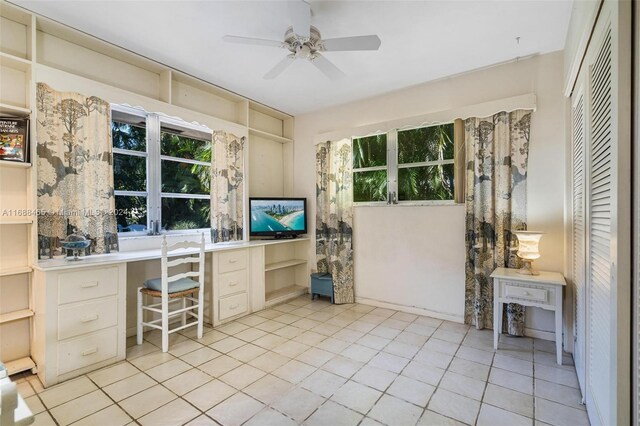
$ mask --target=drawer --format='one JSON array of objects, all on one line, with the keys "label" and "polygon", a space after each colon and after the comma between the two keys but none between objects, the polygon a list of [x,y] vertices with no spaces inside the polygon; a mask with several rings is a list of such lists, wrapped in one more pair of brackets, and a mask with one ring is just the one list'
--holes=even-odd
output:
[{"label": "drawer", "polygon": [[218,254],[218,273],[224,273],[234,271],[242,270],[246,269],[247,261],[247,250],[234,250],[232,251],[228,251],[222,252]]},{"label": "drawer", "polygon": [[246,292],[247,288],[247,270],[242,270],[240,271],[235,271],[222,274],[218,274],[219,293],[219,297],[224,297],[235,293],[242,292]]},{"label": "drawer", "polygon": [[58,344],[58,375],[60,375],[104,361],[117,355],[118,345],[118,332],[117,327],[113,327],[107,329],[92,333],[86,336],[62,342]]},{"label": "drawer", "polygon": [[108,267],[104,268],[89,269],[78,271],[60,273],[58,279],[58,298],[59,304],[63,304],[93,299],[117,294],[118,290],[118,286],[119,272],[117,267]]},{"label": "drawer", "polygon": [[110,297],[110,298],[91,301],[76,305],[65,305],[58,309],[58,340],[62,340],[103,329],[109,327],[117,325],[117,318],[118,310],[117,297]]},{"label": "drawer", "polygon": [[236,295],[227,297],[219,300],[219,319],[222,320],[247,312],[248,300],[247,293],[244,293]]},{"label": "drawer", "polygon": [[549,290],[541,288],[536,288],[524,287],[520,285],[509,283],[504,283],[504,297],[508,298],[526,300],[528,300],[544,304],[549,303]]}]

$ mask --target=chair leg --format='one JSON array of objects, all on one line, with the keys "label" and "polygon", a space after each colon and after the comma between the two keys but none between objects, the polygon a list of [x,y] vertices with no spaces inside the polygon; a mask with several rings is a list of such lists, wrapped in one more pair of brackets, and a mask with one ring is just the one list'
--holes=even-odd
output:
[{"label": "chair leg", "polygon": [[[186,325],[187,320],[187,316],[186,311],[183,311],[181,315],[182,326]],[[185,309],[187,306],[187,302],[186,297],[182,297],[182,309]]]},{"label": "chair leg", "polygon": [[162,314],[161,312],[162,318],[161,324],[162,330],[162,352],[168,352],[169,342],[169,332],[168,309],[168,296],[163,296],[161,304],[162,306]]},{"label": "chair leg", "polygon": [[198,292],[198,309],[197,307],[198,314],[197,312],[198,317],[197,334],[197,338],[200,339],[203,337],[203,321],[204,301],[204,297],[203,292],[202,290]]},{"label": "chair leg", "polygon": [[143,302],[143,295],[141,291],[142,287],[138,287],[137,292],[137,344],[140,345],[143,343],[143,308],[142,310]]}]

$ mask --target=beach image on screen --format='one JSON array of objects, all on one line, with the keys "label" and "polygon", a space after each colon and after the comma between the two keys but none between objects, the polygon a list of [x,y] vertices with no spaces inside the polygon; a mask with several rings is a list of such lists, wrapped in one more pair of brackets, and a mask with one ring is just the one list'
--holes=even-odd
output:
[{"label": "beach image on screen", "polygon": [[304,231],[305,227],[304,204],[304,200],[252,200],[251,209],[251,226],[252,232],[267,232],[290,231]]}]

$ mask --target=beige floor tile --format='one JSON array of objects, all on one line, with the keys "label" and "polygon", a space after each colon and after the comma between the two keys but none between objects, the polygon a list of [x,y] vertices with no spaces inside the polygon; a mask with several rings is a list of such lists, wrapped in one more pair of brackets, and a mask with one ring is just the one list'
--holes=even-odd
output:
[{"label": "beige floor tile", "polygon": [[264,404],[240,392],[227,399],[208,411],[207,410],[207,415],[211,417],[218,422],[226,426],[235,426],[240,425],[252,417],[264,408]]},{"label": "beige floor tile", "polygon": [[334,358],[334,354],[330,352],[315,348],[316,347],[311,347],[311,348],[299,355],[294,359],[316,367],[320,367],[328,361],[333,358]]},{"label": "beige floor tile", "polygon": [[371,311],[370,312],[371,315],[379,316],[384,318],[388,318],[397,313],[397,311],[389,309],[377,307]]},{"label": "beige floor tile", "polygon": [[312,426],[354,426],[358,425],[364,416],[349,409],[330,401],[327,401],[305,421],[305,425]]},{"label": "beige floor tile", "polygon": [[296,387],[286,394],[278,398],[272,403],[272,407],[301,423],[323,403],[325,399],[318,395],[304,389]]},{"label": "beige floor tile", "polygon": [[445,341],[451,343],[459,345],[466,335],[463,333],[454,332],[445,330],[440,327],[435,331],[431,337],[437,339]]},{"label": "beige floor tile", "polygon": [[131,361],[145,355],[156,352],[160,352],[160,348],[148,342],[144,341],[142,345],[135,345],[126,349],[126,360]]},{"label": "beige floor tile", "polygon": [[175,359],[175,357],[168,353],[164,353],[160,351],[157,351],[141,356],[129,361],[130,362],[139,369],[143,371],[156,367],[164,363]]},{"label": "beige floor tile", "polygon": [[290,340],[274,348],[273,351],[279,354],[290,358],[294,358],[301,354],[310,348],[310,346]]},{"label": "beige floor tile", "polygon": [[85,376],[81,376],[80,378],[71,380],[47,389],[39,394],[40,398],[47,408],[51,409],[52,408],[82,396],[98,389],[99,388]]},{"label": "beige floor tile", "polygon": [[337,355],[327,362],[321,367],[322,369],[346,378],[350,378],[359,370],[364,366],[364,363],[347,358],[340,355]]},{"label": "beige floor tile", "polygon": [[291,312],[292,314],[297,315],[301,317],[306,317],[316,312],[316,311],[302,307]]},{"label": "beige floor tile", "polygon": [[368,365],[372,367],[378,368],[396,373],[400,373],[403,369],[409,362],[409,360],[405,358],[390,354],[380,352],[369,361]]},{"label": "beige floor tile", "polygon": [[112,366],[107,367],[89,374],[88,377],[100,387],[104,387],[120,380],[135,375],[141,371],[129,363],[125,361]]},{"label": "beige floor tile", "polygon": [[131,422],[132,420],[130,416],[118,406],[114,404],[82,419],[75,423],[74,426],[123,426]]},{"label": "beige floor tile", "polygon": [[291,390],[294,385],[284,380],[272,375],[267,375],[243,389],[243,392],[251,396],[264,404],[269,404],[278,397],[285,394]]},{"label": "beige floor tile", "polygon": [[487,404],[482,404],[477,422],[477,426],[532,426],[533,422],[532,418],[525,417],[515,413]]},{"label": "beige floor tile", "polygon": [[411,345],[416,346],[420,348],[424,345],[429,338],[425,336],[408,331],[403,331],[395,337],[394,341]]},{"label": "beige floor tile", "polygon": [[554,426],[566,425],[579,426],[587,426],[590,424],[585,410],[581,410],[541,398],[535,398],[536,412],[536,419]]},{"label": "beige floor tile", "polygon": [[579,389],[558,384],[542,380],[536,379],[535,382],[535,396],[566,405],[577,409],[584,410],[585,406],[581,404],[582,397]]},{"label": "beige floor tile", "polygon": [[278,316],[282,315],[282,313],[273,309],[265,309],[267,310],[260,311],[255,314],[258,315],[264,318],[271,319]]},{"label": "beige floor tile", "polygon": [[34,423],[33,421],[32,425],[35,426],[57,426],[57,425],[54,420],[49,413],[49,412],[46,411],[35,415]]},{"label": "beige floor tile", "polygon": [[293,338],[292,340],[296,341],[296,342],[311,346],[314,346],[326,339],[327,336],[311,330],[308,330]]},{"label": "beige floor tile", "polygon": [[267,321],[267,319],[258,315],[254,314],[255,315],[251,315],[244,317],[238,319],[237,322],[241,323],[250,327],[254,327],[258,325]]},{"label": "beige floor tile", "polygon": [[132,396],[120,402],[119,405],[134,418],[137,419],[166,404],[176,398],[176,395],[167,389],[160,385],[156,385]]},{"label": "beige floor tile", "polygon": [[180,357],[188,353],[204,347],[204,345],[193,340],[188,340],[181,342],[169,347],[169,353],[177,357]]},{"label": "beige floor tile", "polygon": [[349,358],[353,360],[365,363],[369,362],[374,356],[378,354],[378,351],[358,344],[352,344],[340,353],[343,357]]},{"label": "beige floor tile", "polygon": [[266,335],[266,332],[262,330],[254,328],[249,328],[234,335],[234,337],[242,340],[246,342],[251,342],[257,339]]},{"label": "beige floor tile", "polygon": [[351,379],[357,382],[366,385],[378,390],[383,391],[397,378],[397,374],[395,373],[370,366],[365,366],[357,372]]},{"label": "beige floor tile", "polygon": [[223,355],[203,364],[198,367],[200,369],[211,376],[216,378],[241,365],[241,362],[226,355]]},{"label": "beige floor tile", "polygon": [[229,356],[245,363],[250,361],[267,352],[267,350],[258,346],[249,343],[238,348],[228,353]]},{"label": "beige floor tile", "polygon": [[484,395],[483,402],[496,406],[527,417],[533,418],[533,396],[522,393],[516,391],[491,384],[488,384]]},{"label": "beige floor tile", "polygon": [[146,370],[145,373],[152,377],[155,381],[161,382],[169,379],[194,367],[181,360],[176,358],[152,368]]},{"label": "beige floor tile", "polygon": [[363,414],[367,413],[380,397],[382,392],[361,384],[354,381],[348,381],[339,389],[335,392],[330,399],[349,408]]},{"label": "beige floor tile", "polygon": [[254,327],[256,328],[263,331],[270,333],[272,333],[277,330],[285,326],[283,323],[281,323],[271,320],[266,320],[266,321]]},{"label": "beige floor tile", "polygon": [[200,412],[187,402],[181,399],[177,399],[169,403],[138,419],[138,422],[142,425],[160,426],[162,425],[171,426],[184,424],[200,415]]},{"label": "beige floor tile", "polygon": [[405,331],[420,335],[429,338],[437,329],[433,327],[428,325],[420,324],[415,322],[406,327]]},{"label": "beige floor tile", "polygon": [[[194,340],[197,340],[197,326],[193,326],[179,332],[180,334],[184,335],[184,336]],[[203,334],[205,334],[213,330],[213,329],[205,324],[203,326]]]},{"label": "beige floor tile", "polygon": [[[391,328],[383,325],[379,325],[375,328],[373,329],[368,333],[376,336],[385,338],[390,339],[394,339],[402,330]],[[410,331],[412,330],[407,330]]]},{"label": "beige floor tile", "polygon": [[426,409],[423,415],[418,423],[419,426],[464,426],[464,423],[459,422],[453,419],[434,412]]},{"label": "beige floor tile", "polygon": [[438,388],[429,402],[428,409],[440,414],[468,424],[474,424],[480,408],[480,402],[446,390]]},{"label": "beige floor tile", "polygon": [[217,331],[224,333],[228,335],[232,336],[236,334],[249,328],[248,326],[239,322],[234,321],[229,323],[228,323],[217,328]]},{"label": "beige floor tile", "polygon": [[[338,339],[343,340],[350,343],[354,343],[365,335],[365,333],[347,328],[343,328],[343,329],[335,333],[332,337]],[[348,325],[351,326],[352,324]]]},{"label": "beige floor tile", "polygon": [[414,405],[389,395],[383,395],[376,403],[367,415],[372,418],[384,424],[391,425],[413,425],[417,423],[422,413],[422,409]]},{"label": "beige floor tile", "polygon": [[292,360],[272,372],[272,374],[291,383],[296,384],[303,380],[316,370],[314,367],[308,365],[295,360]]},{"label": "beige floor tile", "polygon": [[482,398],[485,388],[486,382],[475,379],[450,371],[448,371],[443,377],[439,385],[439,387],[464,396],[480,401]]},{"label": "beige floor tile", "polygon": [[284,313],[279,316],[272,319],[275,321],[280,322],[284,324],[288,324],[289,325],[301,319],[301,318],[295,315],[288,313]]},{"label": "beige floor tile", "polygon": [[212,380],[212,377],[200,370],[196,369],[191,369],[164,382],[163,385],[180,397],[194,389],[199,387]]},{"label": "beige floor tile", "polygon": [[248,421],[244,426],[296,426],[298,423],[284,415],[278,412],[271,408],[267,407],[261,411]]},{"label": "beige floor tile", "polygon": [[320,343],[315,347],[337,354],[338,354],[348,347],[350,343],[343,340],[338,339],[331,337],[329,337]]},{"label": "beige floor tile", "polygon": [[122,380],[107,386],[103,389],[111,398],[117,402],[129,397],[135,394],[151,387],[157,384],[156,382],[144,373],[140,373]]},{"label": "beige floor tile", "polygon": [[245,341],[239,339],[231,336],[226,338],[218,341],[208,346],[211,348],[221,353],[227,353],[232,351],[244,345]]},{"label": "beige floor tile", "polygon": [[490,367],[486,365],[456,357],[454,357],[449,365],[448,370],[479,380],[486,381],[489,375]]},{"label": "beige floor tile", "polygon": [[389,318],[406,322],[411,322],[415,321],[418,317],[418,315],[406,313],[404,312],[397,312],[394,314]]},{"label": "beige floor tile", "polygon": [[367,334],[361,338],[356,343],[369,348],[377,350],[382,350],[385,346],[391,342],[391,339],[381,337],[370,334]]},{"label": "beige floor tile", "polygon": [[87,416],[97,412],[113,404],[112,400],[103,392],[100,389],[82,396],[58,406],[50,410],[51,414],[60,425],[68,425]]},{"label": "beige floor tile", "polygon": [[520,359],[496,353],[494,360],[493,366],[499,368],[528,376],[533,376],[533,362]]},{"label": "beige floor tile", "polygon": [[217,330],[213,330],[213,331],[207,333],[203,335],[203,338],[199,339],[198,342],[206,346],[210,345],[216,342],[224,339],[228,337],[228,335]]},{"label": "beige floor tile", "polygon": [[509,371],[496,368],[492,368],[489,378],[489,382],[503,387],[527,394],[532,395],[533,393],[533,377],[522,375]]},{"label": "beige floor tile", "polygon": [[285,338],[272,334],[268,334],[258,339],[257,339],[252,343],[265,349],[271,350],[279,346],[287,341]]},{"label": "beige floor tile", "polygon": [[389,318],[381,323],[381,325],[387,327],[402,331],[403,330],[410,324],[410,322],[397,320],[398,319]]},{"label": "beige floor tile", "polygon": [[270,373],[290,361],[290,359],[279,354],[272,352],[267,352],[249,362],[248,364],[260,369],[263,371]]},{"label": "beige floor tile", "polygon": [[284,325],[284,326],[280,328],[273,332],[273,334],[281,337],[285,339],[291,339],[298,336],[304,332],[305,330],[302,329],[291,325]]},{"label": "beige floor tile", "polygon": [[391,386],[387,389],[387,393],[398,398],[424,408],[427,404],[432,395],[435,390],[434,386],[402,376],[398,376]]},{"label": "beige floor tile", "polygon": [[459,348],[455,356],[459,358],[489,366],[493,363],[494,352],[485,351],[462,345]]},{"label": "beige floor tile", "polygon": [[183,398],[202,411],[206,411],[229,397],[236,393],[236,389],[218,380],[214,380],[184,395]]},{"label": "beige floor tile", "polygon": [[386,318],[379,316],[373,315],[369,313],[367,313],[358,320],[361,321],[366,322],[375,325],[376,326],[383,322]]},{"label": "beige floor tile", "polygon": [[291,325],[301,329],[304,330],[309,330],[319,325],[320,323],[321,322],[308,318],[304,318],[298,320],[291,324]]},{"label": "beige floor tile", "polygon": [[185,426],[219,426],[219,424],[209,417],[204,414],[200,416],[187,423]]},{"label": "beige floor tile", "polygon": [[[37,414],[42,412],[46,410],[46,408],[38,396],[34,394],[34,395],[24,398],[25,402],[29,408],[29,409],[33,414]],[[24,397],[22,394],[20,395]]]},{"label": "beige floor tile", "polygon": [[440,352],[430,349],[426,348],[426,346],[429,342],[429,340],[418,353],[414,356],[413,360],[420,363],[437,367],[442,369],[446,369],[449,365],[453,358],[453,355]]},{"label": "beige floor tile", "polygon": [[433,351],[449,355],[452,355],[456,353],[460,345],[460,342],[452,342],[437,338],[435,332],[429,340],[425,343],[423,347],[423,351]]},{"label": "beige floor tile", "polygon": [[219,377],[220,380],[240,390],[267,374],[263,371],[247,364],[243,364],[237,368],[228,372],[225,374]]},{"label": "beige floor tile", "polygon": [[316,371],[303,380],[300,384],[301,387],[311,391],[325,398],[329,398],[336,391],[346,382],[346,379],[340,376],[321,370],[316,370]]},{"label": "beige floor tile", "polygon": [[348,325],[346,328],[362,333],[367,333],[371,331],[376,325],[365,321],[359,320],[356,321]]},{"label": "beige floor tile", "polygon": [[579,388],[576,372],[573,370],[568,370],[541,364],[535,364],[535,378],[540,379],[575,388]]},{"label": "beige floor tile", "polygon": [[198,366],[202,364],[218,357],[222,354],[208,347],[203,347],[180,357],[180,359],[188,363],[193,366]]},{"label": "beige floor tile", "polygon": [[444,374],[446,370],[430,365],[423,364],[413,361],[411,361],[405,368],[402,372],[404,376],[415,379],[434,386],[438,384]]},{"label": "beige floor tile", "polygon": [[443,323],[438,327],[440,330],[444,330],[463,334],[466,334],[470,328],[470,326],[466,324],[463,324],[450,321],[443,321]]},{"label": "beige floor tile", "polygon": [[[409,359],[412,359],[415,354],[420,350],[420,347],[418,346],[400,342],[394,340],[387,345],[383,350],[383,351],[391,354]],[[399,335],[396,339],[400,336]]]}]

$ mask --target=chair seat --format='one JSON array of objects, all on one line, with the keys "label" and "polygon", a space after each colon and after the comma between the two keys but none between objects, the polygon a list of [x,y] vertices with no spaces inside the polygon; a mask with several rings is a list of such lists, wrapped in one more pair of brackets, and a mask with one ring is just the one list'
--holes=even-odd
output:
[{"label": "chair seat", "polygon": [[[181,278],[177,280],[168,283],[168,294],[176,293],[199,288],[199,282],[193,280],[188,278]],[[158,292],[162,292],[162,283],[161,278],[155,278],[144,281],[144,287],[150,290]]]}]

